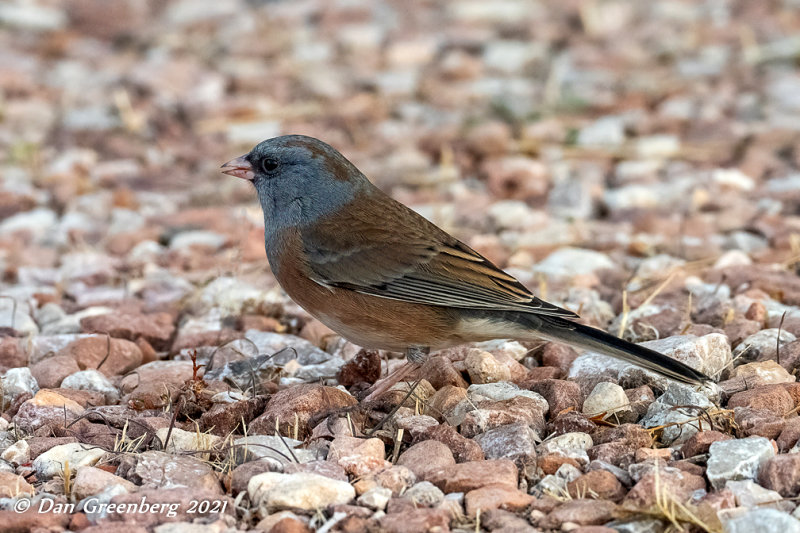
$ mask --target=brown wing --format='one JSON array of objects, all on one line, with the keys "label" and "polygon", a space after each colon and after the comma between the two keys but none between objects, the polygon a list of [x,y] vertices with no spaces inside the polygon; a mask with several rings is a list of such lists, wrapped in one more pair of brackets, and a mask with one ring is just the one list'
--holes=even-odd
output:
[{"label": "brown wing", "polygon": [[380,193],[375,194],[368,210],[345,210],[314,223],[313,228],[302,228],[301,233],[312,278],[322,285],[344,288],[380,297],[422,304],[473,309],[509,310],[564,317],[577,317],[575,313],[540,300],[513,277],[498,268],[479,254],[405,206]]}]

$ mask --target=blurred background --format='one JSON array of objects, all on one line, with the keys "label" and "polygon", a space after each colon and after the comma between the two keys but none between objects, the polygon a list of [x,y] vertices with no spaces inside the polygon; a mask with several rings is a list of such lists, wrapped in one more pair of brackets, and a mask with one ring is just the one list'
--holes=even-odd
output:
[{"label": "blurred background", "polygon": [[[730,264],[790,262],[800,249],[800,183],[798,143],[800,124],[800,3],[796,0],[662,0],[642,2],[619,0],[288,1],[202,0],[9,0],[0,2],[0,260],[5,286],[28,294],[35,289],[63,297],[81,309],[150,285],[130,287],[119,281],[140,277],[144,267],[180,274],[180,279],[199,284],[229,271],[271,286],[263,250],[261,214],[249,184],[220,174],[217,167],[266,138],[291,132],[315,136],[339,149],[379,186],[453,233],[531,285],[568,273],[573,280],[614,266],[618,278],[605,283],[614,293],[643,258],[663,257],[651,267],[660,271],[688,261],[715,261],[728,251]],[[157,307],[173,300],[161,294],[147,306]],[[180,282],[160,282],[181,296]]]}]

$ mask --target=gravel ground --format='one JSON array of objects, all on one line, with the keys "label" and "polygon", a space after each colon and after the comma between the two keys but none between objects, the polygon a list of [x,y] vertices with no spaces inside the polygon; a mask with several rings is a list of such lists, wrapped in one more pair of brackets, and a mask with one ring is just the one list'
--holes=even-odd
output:
[{"label": "gravel ground", "polygon": [[[12,0],[0,3],[0,521],[3,531],[231,532],[238,531],[571,531],[579,533],[676,531],[800,533],[800,383],[800,277],[800,4],[795,0],[525,1]],[[608,359],[554,344],[495,341],[442,351],[408,379],[423,378],[412,397],[403,381],[374,401],[364,401],[370,386],[404,364],[399,354],[366,351],[338,337],[288,299],[276,284],[264,256],[262,215],[249,185],[220,174],[217,167],[266,138],[289,132],[316,136],[339,149],[379,186],[505,268],[544,298],[581,314],[583,321],[668,354],[718,379],[718,387],[692,389]]]}]

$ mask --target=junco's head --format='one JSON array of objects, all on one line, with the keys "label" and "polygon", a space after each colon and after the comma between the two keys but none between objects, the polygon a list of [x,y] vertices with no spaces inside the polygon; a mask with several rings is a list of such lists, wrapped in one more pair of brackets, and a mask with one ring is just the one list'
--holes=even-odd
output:
[{"label": "junco's head", "polygon": [[336,150],[315,138],[299,135],[291,135],[265,140],[253,148],[250,152],[223,165],[224,173],[252,181],[257,190],[265,215],[274,227],[309,223],[348,203],[361,191],[369,191],[373,186],[359,170]]}]

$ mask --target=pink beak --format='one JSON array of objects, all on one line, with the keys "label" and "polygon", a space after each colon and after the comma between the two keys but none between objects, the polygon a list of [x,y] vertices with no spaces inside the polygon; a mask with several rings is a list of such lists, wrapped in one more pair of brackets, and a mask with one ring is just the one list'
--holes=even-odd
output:
[{"label": "pink beak", "polygon": [[221,168],[223,173],[240,178],[252,181],[255,177],[251,163],[245,159],[245,156],[241,156],[226,163]]}]

